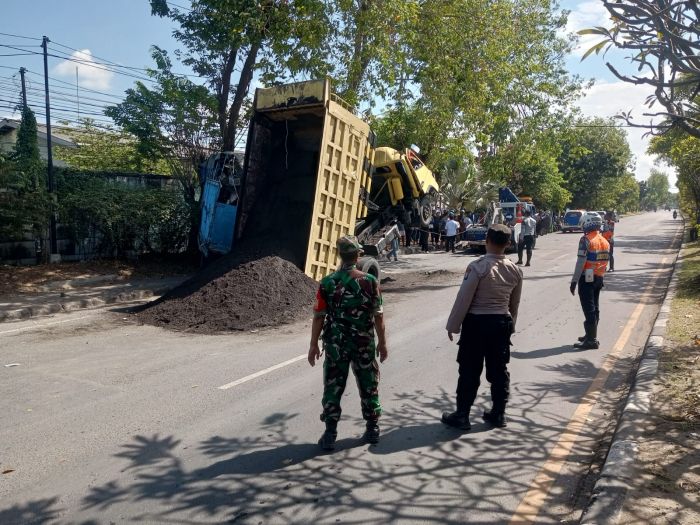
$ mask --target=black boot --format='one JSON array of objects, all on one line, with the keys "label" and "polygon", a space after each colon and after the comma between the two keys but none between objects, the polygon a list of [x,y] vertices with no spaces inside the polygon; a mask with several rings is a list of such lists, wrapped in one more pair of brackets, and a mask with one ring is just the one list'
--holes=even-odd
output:
[{"label": "black boot", "polygon": [[592,349],[599,349],[599,343],[596,338],[597,336],[597,323],[584,323],[584,326],[586,334],[584,340],[579,343],[574,344],[575,348],[583,350]]},{"label": "black boot", "polygon": [[374,444],[378,443],[380,434],[380,431],[377,420],[368,420],[366,424],[366,430],[363,436],[363,438],[367,443]]},{"label": "black boot", "polygon": [[319,444],[323,450],[331,451],[335,449],[335,444],[337,436],[337,422],[326,421],[326,429],[325,431],[319,440]]},{"label": "black boot", "polygon": [[526,262],[525,266],[531,266],[531,256],[527,256]]},{"label": "black boot", "polygon": [[465,431],[471,430],[471,426],[469,420],[469,411],[462,411],[458,410],[452,413],[444,412],[442,415],[441,421],[445,424],[452,427]]},{"label": "black boot", "polygon": [[486,422],[495,427],[502,428],[506,427],[507,425],[504,408],[493,407],[491,411],[485,411],[482,416],[482,417]]}]

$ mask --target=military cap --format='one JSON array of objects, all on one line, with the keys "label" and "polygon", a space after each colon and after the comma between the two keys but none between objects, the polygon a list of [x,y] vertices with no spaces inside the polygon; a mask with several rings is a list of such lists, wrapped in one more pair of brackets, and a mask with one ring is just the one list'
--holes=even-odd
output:
[{"label": "military cap", "polygon": [[355,236],[347,235],[338,239],[336,243],[337,248],[340,255],[346,255],[362,251],[362,246],[359,242]]}]

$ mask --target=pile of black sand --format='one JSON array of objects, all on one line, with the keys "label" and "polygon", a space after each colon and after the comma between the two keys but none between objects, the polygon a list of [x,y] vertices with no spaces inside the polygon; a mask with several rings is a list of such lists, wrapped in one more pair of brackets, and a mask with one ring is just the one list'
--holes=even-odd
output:
[{"label": "pile of black sand", "polygon": [[304,274],[297,266],[285,258],[278,255],[261,256],[254,250],[245,250],[245,255],[235,254],[224,257],[205,267],[192,278],[137,313],[138,318],[145,323],[181,331],[209,334],[253,329],[278,325],[310,317],[318,283]]}]

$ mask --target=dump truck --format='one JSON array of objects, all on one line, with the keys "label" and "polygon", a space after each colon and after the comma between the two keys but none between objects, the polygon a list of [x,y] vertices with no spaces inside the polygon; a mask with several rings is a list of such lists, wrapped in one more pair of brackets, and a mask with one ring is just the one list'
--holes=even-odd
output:
[{"label": "dump truck", "polygon": [[274,243],[285,256],[312,278],[319,280],[337,268],[336,240],[344,235],[355,234],[362,244],[365,254],[357,266],[362,270],[380,277],[378,257],[398,234],[395,219],[409,225],[427,225],[432,217],[432,204],[439,191],[439,186],[432,173],[412,148],[402,152],[386,147],[376,148],[376,138],[368,124],[354,114],[351,107],[332,93],[329,80],[317,80],[256,89],[236,207],[235,227],[232,245],[245,240],[249,242]]}]

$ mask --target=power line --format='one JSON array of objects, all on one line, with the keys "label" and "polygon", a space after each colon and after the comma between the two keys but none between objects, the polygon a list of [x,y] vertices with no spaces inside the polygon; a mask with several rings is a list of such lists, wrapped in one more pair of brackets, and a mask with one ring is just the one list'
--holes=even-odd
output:
[{"label": "power line", "polygon": [[6,36],[23,39],[40,41],[42,40],[39,38],[13,34],[0,32],[1,37],[2,36]]}]

